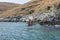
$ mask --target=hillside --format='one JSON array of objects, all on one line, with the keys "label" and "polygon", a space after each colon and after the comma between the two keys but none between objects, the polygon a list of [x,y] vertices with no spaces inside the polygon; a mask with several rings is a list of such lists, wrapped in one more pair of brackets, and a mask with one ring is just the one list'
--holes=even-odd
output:
[{"label": "hillside", "polygon": [[28,14],[29,12],[29,10],[34,10],[35,13],[38,12],[46,10],[47,7],[48,9],[49,5],[51,7],[55,5],[55,4],[59,4],[60,2],[60,0],[31,0],[31,1],[22,5],[20,5],[17,7],[10,9],[12,10],[7,10],[7,11],[2,13],[1,15],[0,13],[0,17],[4,17],[17,15],[24,14]]},{"label": "hillside", "polygon": [[13,8],[18,6],[18,4],[10,3],[4,2],[0,2],[0,13],[4,12]]}]

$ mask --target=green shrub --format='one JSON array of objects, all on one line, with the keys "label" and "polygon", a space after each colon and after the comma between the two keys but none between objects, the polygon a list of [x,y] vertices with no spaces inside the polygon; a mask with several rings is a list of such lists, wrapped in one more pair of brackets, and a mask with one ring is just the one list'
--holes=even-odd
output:
[{"label": "green shrub", "polygon": [[55,9],[60,9],[60,3],[54,5]]},{"label": "green shrub", "polygon": [[32,14],[34,11],[35,10],[29,10],[29,14]]},{"label": "green shrub", "polygon": [[60,2],[57,7],[57,9],[60,9]]},{"label": "green shrub", "polygon": [[50,10],[51,8],[51,6],[49,6],[48,5],[47,10]]}]

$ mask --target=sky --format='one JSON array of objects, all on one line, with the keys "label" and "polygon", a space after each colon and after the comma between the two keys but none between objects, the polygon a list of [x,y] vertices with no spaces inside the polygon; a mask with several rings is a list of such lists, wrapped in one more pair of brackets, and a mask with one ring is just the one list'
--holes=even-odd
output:
[{"label": "sky", "polygon": [[0,2],[8,2],[20,4],[23,4],[31,0],[0,0]]}]

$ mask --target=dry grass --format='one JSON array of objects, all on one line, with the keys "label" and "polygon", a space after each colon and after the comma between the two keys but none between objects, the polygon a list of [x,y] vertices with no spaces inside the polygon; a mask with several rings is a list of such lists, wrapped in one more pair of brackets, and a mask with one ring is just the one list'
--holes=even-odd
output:
[{"label": "dry grass", "polygon": [[[35,10],[35,12],[38,12],[40,10],[45,10],[48,6],[52,6],[57,3],[60,3],[60,0],[35,0],[31,1],[25,4],[21,5],[19,5],[19,6],[14,8],[10,10],[8,10],[5,12],[1,14],[0,13],[0,17],[12,16],[16,14],[18,14],[18,15],[22,13],[23,14],[28,13],[28,10],[22,10],[21,12],[22,7],[23,8],[31,10]],[[31,7],[30,8],[30,6],[31,6]]]},{"label": "dry grass", "polygon": [[20,4],[8,3],[4,2],[0,2],[0,13],[4,12],[13,8],[18,6]]}]

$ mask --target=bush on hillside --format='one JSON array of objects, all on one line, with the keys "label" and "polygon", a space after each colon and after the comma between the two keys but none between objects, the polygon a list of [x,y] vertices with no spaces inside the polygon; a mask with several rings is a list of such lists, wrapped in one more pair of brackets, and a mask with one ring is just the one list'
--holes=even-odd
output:
[{"label": "bush on hillside", "polygon": [[57,7],[57,9],[60,9],[60,2]]},{"label": "bush on hillside", "polygon": [[48,5],[47,10],[50,10],[51,8],[51,6],[49,6]]},{"label": "bush on hillside", "polygon": [[60,3],[56,4],[54,6],[56,10],[59,9],[60,9]]},{"label": "bush on hillside", "polygon": [[32,14],[34,11],[35,10],[29,10],[29,14]]}]

